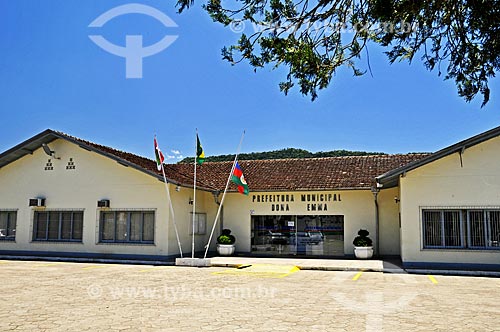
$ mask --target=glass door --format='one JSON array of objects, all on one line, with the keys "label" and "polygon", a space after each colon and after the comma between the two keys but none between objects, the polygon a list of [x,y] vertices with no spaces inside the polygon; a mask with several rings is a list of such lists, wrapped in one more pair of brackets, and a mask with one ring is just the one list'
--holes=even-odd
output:
[{"label": "glass door", "polygon": [[252,236],[251,241],[252,251],[254,254],[273,255],[278,255],[335,256],[344,256],[344,216],[340,215],[322,216],[289,216],[279,215],[277,216],[252,216]]},{"label": "glass door", "polygon": [[259,254],[272,254],[283,255],[296,254],[295,246],[290,244],[290,235],[295,233],[295,216],[252,216],[252,232],[251,237],[252,252]]}]

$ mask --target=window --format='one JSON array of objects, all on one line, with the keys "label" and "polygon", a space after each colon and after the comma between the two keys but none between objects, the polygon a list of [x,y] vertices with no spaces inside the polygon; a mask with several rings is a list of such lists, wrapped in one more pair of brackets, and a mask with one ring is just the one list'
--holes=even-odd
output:
[{"label": "window", "polygon": [[461,211],[459,210],[423,210],[424,247],[431,248],[459,248],[463,246]]},{"label": "window", "polygon": [[500,249],[500,210],[494,210],[470,209],[450,210],[427,209],[422,211],[423,235],[423,248],[459,248],[482,249]]},{"label": "window", "polygon": [[470,246],[474,248],[496,248],[500,249],[500,211],[494,210],[470,210],[468,213],[468,225]]},{"label": "window", "polygon": [[[197,213],[195,214],[194,227],[194,234],[197,235],[202,235],[206,234],[206,214],[204,213]],[[189,222],[189,227],[190,231],[189,234],[192,235],[193,233],[193,227],[192,212],[191,214],[191,218]]]},{"label": "window", "polygon": [[100,242],[105,243],[154,243],[154,233],[155,215],[154,211],[102,211],[100,218]]},{"label": "window", "polygon": [[17,212],[15,211],[0,211],[0,240],[9,240],[13,241],[15,240],[16,230],[16,226]]},{"label": "window", "polygon": [[83,211],[34,211],[34,222],[33,239],[36,241],[56,241],[81,242],[82,240],[83,226]]}]

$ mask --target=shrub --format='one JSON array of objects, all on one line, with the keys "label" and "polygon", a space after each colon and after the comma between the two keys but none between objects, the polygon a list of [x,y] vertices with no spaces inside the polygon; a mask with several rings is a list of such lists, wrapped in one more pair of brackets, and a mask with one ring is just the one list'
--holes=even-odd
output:
[{"label": "shrub", "polygon": [[354,238],[353,245],[357,247],[367,247],[372,246],[373,243],[371,239],[368,237],[369,233],[367,230],[361,229],[358,232],[358,236]]},{"label": "shrub", "polygon": [[227,229],[223,229],[222,232],[222,233],[217,239],[217,243],[227,245],[234,244],[236,240],[234,236],[232,235],[231,234],[231,230]]}]

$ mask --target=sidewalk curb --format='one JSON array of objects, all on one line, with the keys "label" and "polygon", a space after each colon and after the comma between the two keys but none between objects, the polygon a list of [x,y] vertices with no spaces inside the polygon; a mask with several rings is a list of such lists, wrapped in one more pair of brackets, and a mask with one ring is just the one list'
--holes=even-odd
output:
[{"label": "sidewalk curb", "polygon": [[20,256],[0,255],[0,260],[27,261],[41,261],[58,262],[81,263],[102,263],[117,264],[140,265],[147,265],[170,266],[175,265],[175,263],[171,261],[147,260],[138,260],[116,259],[97,258],[69,257],[63,257],[41,256]]},{"label": "sidewalk curb", "polygon": [[455,276],[460,276],[483,277],[500,277],[500,272],[494,271],[478,271],[456,270],[443,270],[421,269],[406,269],[407,273],[414,274],[436,275]]}]

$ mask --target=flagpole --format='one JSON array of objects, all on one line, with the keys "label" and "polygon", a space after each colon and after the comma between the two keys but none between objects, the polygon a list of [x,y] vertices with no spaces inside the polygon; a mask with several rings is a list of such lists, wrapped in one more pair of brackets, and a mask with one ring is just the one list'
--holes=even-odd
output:
[{"label": "flagpole", "polygon": [[245,132],[245,130],[244,130],[239,143],[230,173],[229,174],[228,179],[226,183],[225,189],[220,203],[218,209],[213,225],[208,242],[205,248],[204,258],[205,260],[209,249],[209,248],[219,217],[224,201],[227,190],[234,170],[239,152],[244,138]]},{"label": "flagpole", "polygon": [[[174,211],[171,198],[167,180],[166,177],[163,163],[164,162],[160,161],[161,168],[165,186],[166,191],[170,209],[172,216],[174,228],[180,253],[181,258],[183,258],[183,254],[180,240],[177,228],[177,224],[176,224]],[[155,138],[156,140],[156,135]],[[168,223],[167,226],[168,228]]]},{"label": "flagpole", "polygon": [[194,231],[196,211],[196,194],[197,172],[197,158],[198,150],[197,152],[198,142],[198,132],[196,127],[196,137],[195,150],[194,169],[194,173],[193,194],[193,202],[192,223],[192,257],[194,260],[195,250],[195,233]]}]

